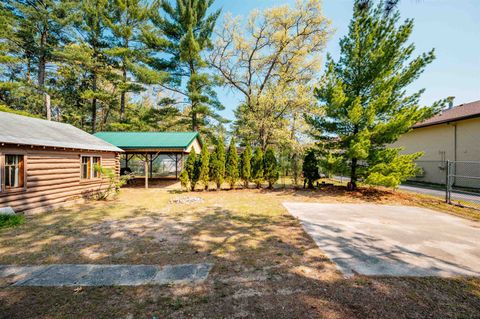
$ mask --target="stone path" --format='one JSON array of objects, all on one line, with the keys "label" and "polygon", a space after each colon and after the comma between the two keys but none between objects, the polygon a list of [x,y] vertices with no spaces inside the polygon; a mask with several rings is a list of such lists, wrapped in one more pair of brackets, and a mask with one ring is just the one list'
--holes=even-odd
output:
[{"label": "stone path", "polygon": [[151,265],[105,265],[83,264],[74,265],[68,264],[60,264],[37,266],[24,266],[0,265],[0,278],[10,277],[13,286],[42,286],[46,287],[55,286],[127,286],[150,285],[158,285],[179,283],[200,282],[206,279],[213,265],[206,263],[200,264],[190,264],[161,266]]}]

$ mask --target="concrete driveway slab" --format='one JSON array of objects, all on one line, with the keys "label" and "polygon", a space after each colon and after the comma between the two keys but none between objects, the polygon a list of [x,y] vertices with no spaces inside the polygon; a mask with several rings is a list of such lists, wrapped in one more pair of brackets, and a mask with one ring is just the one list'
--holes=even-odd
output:
[{"label": "concrete driveway slab", "polygon": [[480,223],[470,221],[453,216],[417,207],[377,205],[371,204],[332,204],[287,202],[283,204],[292,215],[300,220],[304,228],[312,237],[318,245],[346,276],[355,274],[405,276],[480,276]]},{"label": "concrete driveway slab", "polygon": [[0,266],[0,277],[14,276],[14,286],[40,286],[44,287],[57,286],[124,286],[155,285],[172,284],[194,282],[199,282],[206,279],[213,265],[208,263],[198,264],[168,265],[163,267],[154,265],[106,265],[84,264],[59,264],[39,266],[10,266],[6,265]]}]

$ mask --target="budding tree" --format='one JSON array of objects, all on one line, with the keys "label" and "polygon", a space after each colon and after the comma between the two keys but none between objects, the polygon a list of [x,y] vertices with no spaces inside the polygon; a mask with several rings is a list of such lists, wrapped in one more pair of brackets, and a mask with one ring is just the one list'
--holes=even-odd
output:
[{"label": "budding tree", "polygon": [[238,136],[245,141],[254,141],[265,150],[268,145],[282,139],[279,135],[286,132],[290,115],[297,109],[313,104],[313,93],[309,85],[320,67],[320,53],[324,48],[329,35],[329,21],[323,16],[320,0],[299,0],[293,8],[286,5],[268,9],[262,12],[255,11],[250,15],[245,28],[240,20],[227,16],[221,29],[218,33],[217,39],[209,59],[211,65],[223,79],[224,84],[243,95],[243,102],[236,111],[237,118],[236,127]]}]

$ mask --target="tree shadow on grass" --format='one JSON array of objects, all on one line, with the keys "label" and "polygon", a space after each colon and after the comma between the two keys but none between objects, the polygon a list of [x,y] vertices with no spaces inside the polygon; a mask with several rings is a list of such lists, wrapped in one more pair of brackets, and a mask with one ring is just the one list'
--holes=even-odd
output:
[{"label": "tree shadow on grass", "polygon": [[[52,256],[58,256],[60,262],[161,264],[211,262],[215,264],[206,282],[193,285],[122,287],[56,288],[26,287],[0,287],[0,318],[24,318],[29,317],[74,318],[81,317],[104,318],[153,318],[202,318],[206,317],[287,318],[433,318],[475,317],[480,306],[480,281],[476,279],[408,278],[356,276],[346,279],[336,269],[334,264],[320,251],[294,218],[286,214],[266,215],[262,211],[246,213],[207,203],[204,208],[193,205],[177,206],[174,215],[141,207],[123,207],[116,205],[99,209],[96,205],[42,215],[35,226],[0,233],[2,240],[0,248],[5,249],[5,237],[14,236],[24,250],[20,254],[33,254],[39,261],[48,262]],[[96,245],[99,253],[94,260],[81,252],[92,245]],[[37,251],[36,241],[48,239],[47,250]],[[21,255],[14,255],[14,250],[6,250],[12,259],[1,256],[2,260],[21,260]],[[131,248],[133,252],[115,256],[115,250]],[[354,245],[350,238],[343,238],[346,247]],[[119,209],[124,210],[121,218],[111,212]],[[375,246],[367,237],[365,244]]]}]

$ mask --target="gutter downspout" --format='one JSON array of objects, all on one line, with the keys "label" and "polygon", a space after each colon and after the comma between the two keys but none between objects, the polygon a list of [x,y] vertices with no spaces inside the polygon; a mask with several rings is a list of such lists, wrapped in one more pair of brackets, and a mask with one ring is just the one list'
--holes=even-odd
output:
[{"label": "gutter downspout", "polygon": [[457,156],[457,123],[453,123],[454,131],[454,152],[453,157],[454,155],[453,162],[453,181],[452,186],[455,185],[456,181],[456,174]]},{"label": "gutter downspout", "polygon": [[457,123],[455,123],[453,124],[454,128],[454,160],[456,163],[457,159]]}]

